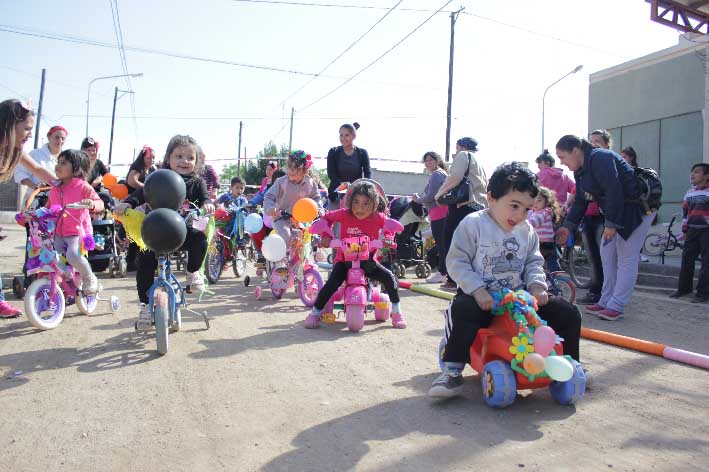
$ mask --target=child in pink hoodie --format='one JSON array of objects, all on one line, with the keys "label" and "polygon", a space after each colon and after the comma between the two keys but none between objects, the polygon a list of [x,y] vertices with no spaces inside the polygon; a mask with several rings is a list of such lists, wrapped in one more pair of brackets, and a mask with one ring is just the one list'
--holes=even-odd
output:
[{"label": "child in pink hoodie", "polygon": [[[57,179],[61,181],[60,185],[52,188],[49,194],[49,207],[60,207],[62,210],[57,219],[54,241],[56,251],[64,254],[67,260],[82,276],[82,290],[87,294],[97,293],[98,288],[98,282],[87,259],[82,254],[82,242],[85,247],[88,241],[92,241],[93,233],[89,211],[102,211],[104,207],[103,202],[91,186],[84,180],[89,171],[89,161],[88,156],[85,152],[76,150],[66,150],[59,154],[55,170]],[[86,209],[66,209],[66,204],[79,203],[90,206],[90,210]]]},{"label": "child in pink hoodie", "polygon": [[555,160],[548,150],[545,150],[536,160],[539,170],[538,174],[539,184],[555,192],[557,202],[561,207],[565,207],[569,206],[571,202],[567,206],[567,200],[571,194],[575,194],[575,183],[568,175],[564,174],[563,170],[555,167]]}]

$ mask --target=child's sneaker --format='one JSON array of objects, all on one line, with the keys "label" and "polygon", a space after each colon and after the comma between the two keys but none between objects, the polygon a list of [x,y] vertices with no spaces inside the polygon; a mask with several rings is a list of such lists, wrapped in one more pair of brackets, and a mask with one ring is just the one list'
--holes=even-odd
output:
[{"label": "child's sneaker", "polygon": [[434,381],[427,395],[432,397],[447,398],[456,396],[462,393],[463,385],[463,380],[462,373],[458,372],[453,372],[446,370]]},{"label": "child's sneaker", "polygon": [[316,314],[311,312],[306,318],[304,322],[304,326],[308,329],[312,329],[319,328],[321,320],[322,320],[322,315]]},{"label": "child's sneaker", "polygon": [[446,280],[446,276],[445,276],[439,272],[437,272],[426,279],[426,283],[442,283]]},{"label": "child's sneaker", "polygon": [[403,314],[399,312],[400,313],[393,313],[391,314],[391,318],[392,324],[394,328],[403,329],[407,328],[407,324],[405,318]]},{"label": "child's sneaker", "polygon": [[190,293],[196,292],[199,293],[204,289],[205,285],[202,276],[199,271],[191,273],[187,272],[187,285],[190,289]]},{"label": "child's sneaker", "polygon": [[94,294],[98,292],[98,279],[93,273],[86,277],[82,281],[82,290],[86,295],[90,295]]},{"label": "child's sneaker", "polygon": [[14,307],[4,300],[0,300],[0,318],[6,318],[6,319],[18,317],[22,312],[18,309]]},{"label": "child's sneaker", "polygon": [[148,330],[152,329],[152,321],[148,312],[148,308],[146,304],[142,303],[140,305],[140,310],[138,318],[135,326],[136,330]]},{"label": "child's sneaker", "polygon": [[598,312],[597,311],[597,316],[602,319],[610,321],[615,321],[623,318],[623,313],[615,310],[607,308]]}]

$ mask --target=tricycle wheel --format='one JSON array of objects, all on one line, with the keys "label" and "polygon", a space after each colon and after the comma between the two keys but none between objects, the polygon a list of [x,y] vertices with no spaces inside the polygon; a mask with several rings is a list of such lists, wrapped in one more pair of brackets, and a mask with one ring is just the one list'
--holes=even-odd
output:
[{"label": "tricycle wheel", "polygon": [[262,296],[262,289],[260,286],[256,286],[254,289],[254,296],[256,300],[260,300]]},{"label": "tricycle wheel", "polygon": [[285,292],[285,289],[281,289],[271,288],[272,294],[275,300],[280,300]]},{"label": "tricycle wheel", "polygon": [[348,329],[353,332],[357,332],[361,330],[364,324],[365,310],[365,305],[346,305],[345,310],[346,320]]},{"label": "tricycle wheel", "polygon": [[516,395],[516,381],[514,372],[508,363],[500,360],[487,363],[484,367],[481,377],[482,391],[485,402],[490,406],[498,408],[503,408],[509,406],[514,402]]},{"label": "tricycle wheel", "polygon": [[554,381],[549,386],[549,390],[552,397],[557,403],[564,405],[574,404],[584,396],[586,384],[586,378],[581,364],[574,360],[571,361],[574,371],[571,379],[565,382]]},{"label": "tricycle wheel", "polygon": [[311,307],[314,305],[317,295],[322,288],[323,284],[322,278],[317,270],[313,268],[308,268],[303,273],[303,280],[297,286],[298,293],[303,304],[307,307]]}]

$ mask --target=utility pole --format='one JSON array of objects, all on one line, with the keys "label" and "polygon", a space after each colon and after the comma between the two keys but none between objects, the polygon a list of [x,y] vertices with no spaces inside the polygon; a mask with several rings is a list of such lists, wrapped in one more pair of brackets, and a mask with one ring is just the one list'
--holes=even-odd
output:
[{"label": "utility pole", "polygon": [[110,136],[109,149],[108,166],[110,167],[112,159],[112,152],[114,136],[115,118],[116,110],[116,106],[117,100],[123,96],[119,97],[117,92],[123,92],[125,96],[125,94],[130,93],[135,93],[131,91],[119,90],[118,87],[115,87],[112,113],[111,131]]},{"label": "utility pole", "polygon": [[290,127],[289,146],[289,156],[292,151],[292,145],[293,127],[294,109],[292,106],[290,122]]},{"label": "utility pole", "polygon": [[237,176],[241,175],[240,174],[240,165],[241,153],[242,133],[243,123],[241,120],[239,126],[238,147],[237,168]]},{"label": "utility pole", "polygon": [[39,133],[41,117],[42,117],[42,110],[44,94],[46,73],[46,69],[44,67],[42,70],[41,82],[40,95],[36,120],[36,126],[34,140],[34,149],[38,148]]},{"label": "utility pole", "polygon": [[448,91],[447,114],[446,141],[445,161],[448,162],[450,157],[450,138],[451,126],[452,104],[453,71],[454,55],[454,38],[455,24],[458,16],[465,7],[461,7],[457,12],[451,12],[450,16],[451,22],[450,52],[449,61],[449,76]]}]

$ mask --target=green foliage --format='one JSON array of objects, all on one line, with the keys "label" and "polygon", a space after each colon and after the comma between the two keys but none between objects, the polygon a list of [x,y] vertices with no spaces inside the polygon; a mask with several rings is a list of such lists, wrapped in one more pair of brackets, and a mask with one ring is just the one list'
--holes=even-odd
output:
[{"label": "green foliage", "polygon": [[228,183],[232,177],[237,176],[237,168],[239,167],[238,175],[244,179],[247,185],[260,185],[265,175],[265,170],[268,163],[271,159],[264,159],[268,157],[273,157],[278,164],[279,168],[284,167],[289,153],[288,148],[284,143],[279,149],[274,142],[269,141],[258,154],[258,160],[251,159],[242,161],[240,167],[235,163],[229,165],[224,167],[220,175],[221,182]]}]

